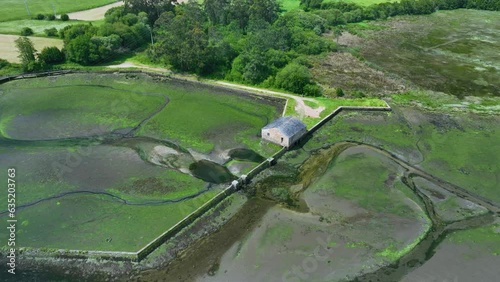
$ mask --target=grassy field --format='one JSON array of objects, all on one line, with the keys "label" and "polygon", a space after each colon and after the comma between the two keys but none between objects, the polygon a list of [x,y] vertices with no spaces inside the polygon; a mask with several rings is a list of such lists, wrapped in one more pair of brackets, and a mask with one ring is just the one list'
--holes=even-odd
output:
[{"label": "grassy field", "polygon": [[382,100],[377,98],[362,98],[350,99],[338,98],[319,97],[315,98],[307,98],[312,100],[304,100],[304,103],[311,108],[316,109],[319,107],[324,107],[324,110],[320,113],[320,117],[316,118],[311,117],[307,116],[299,116],[295,108],[297,103],[294,99],[288,99],[285,115],[290,115],[299,117],[302,121],[306,124],[307,128],[310,128],[315,125],[315,124],[341,106],[378,107],[387,107],[386,103]]},{"label": "grassy field", "polygon": [[[15,40],[19,37],[14,35],[6,35],[0,34],[0,58],[8,60],[10,62],[19,63],[20,61],[18,57],[18,52],[15,46]],[[33,42],[36,49],[40,51],[45,47],[55,46],[59,48],[63,48],[63,41],[59,39],[47,38],[33,37],[29,37]]]},{"label": "grassy field", "polygon": [[[36,36],[46,36],[44,30],[47,29],[55,28],[59,30],[69,25],[79,24],[83,23],[85,24],[89,22],[76,21],[72,20],[68,21],[56,21],[34,20],[30,20],[19,20],[4,22],[0,22],[0,33],[5,34],[20,35],[22,28],[27,27],[31,28]],[[101,22],[97,21],[91,23],[94,25],[98,24]]]},{"label": "grassy field", "polygon": [[[56,14],[68,13],[97,7],[116,2],[115,0],[91,0],[83,1],[61,0],[46,1],[42,0],[29,0],[25,1],[15,0],[2,0],[2,4],[0,8],[0,21],[8,21],[20,19],[28,19],[38,14],[53,14],[55,9]],[[28,8],[26,7],[25,3],[27,4]],[[28,12],[29,9],[30,15]]]},{"label": "grassy field", "polygon": [[325,3],[330,2],[341,2],[341,1],[349,3],[354,3],[363,6],[367,6],[375,4],[391,2],[397,2],[397,0],[324,0]]},{"label": "grassy field", "polygon": [[350,99],[334,98],[321,97],[317,98],[314,98],[314,102],[310,101],[305,101],[305,104],[313,108],[322,107],[326,108],[320,114],[320,118],[304,117],[303,120],[306,124],[308,128],[312,127],[314,125],[318,122],[336,109],[341,106],[346,106],[369,107],[386,107],[387,105],[383,100],[376,98],[360,98]]}]

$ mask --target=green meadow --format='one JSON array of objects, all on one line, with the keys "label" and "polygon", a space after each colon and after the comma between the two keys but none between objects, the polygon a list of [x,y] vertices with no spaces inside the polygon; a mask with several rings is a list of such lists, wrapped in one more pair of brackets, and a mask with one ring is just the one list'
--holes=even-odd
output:
[{"label": "green meadow", "polygon": [[[56,28],[58,31],[69,25],[82,24],[88,24],[89,22],[76,21],[72,20],[68,21],[56,21],[38,20],[24,19],[22,20],[17,20],[5,22],[0,22],[0,33],[5,34],[20,35],[23,28],[28,27],[32,29],[35,36],[46,36],[44,31],[47,29]],[[91,23],[95,24],[100,22],[96,21]]]},{"label": "green meadow", "polygon": [[58,14],[84,10],[102,6],[116,2],[115,0],[88,0],[84,1],[62,0],[44,1],[46,0],[28,0],[24,1],[16,0],[2,0],[2,4],[0,7],[0,21],[10,21],[20,19],[28,19],[39,14],[54,14],[54,9],[57,15]]}]

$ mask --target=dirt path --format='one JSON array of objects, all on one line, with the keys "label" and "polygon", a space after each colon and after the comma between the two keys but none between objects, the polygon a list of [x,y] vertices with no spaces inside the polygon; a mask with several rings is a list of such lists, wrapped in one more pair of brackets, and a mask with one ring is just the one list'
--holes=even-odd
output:
[{"label": "dirt path", "polygon": [[107,67],[110,68],[116,69],[125,68],[136,68],[154,71],[164,73],[171,73],[171,71],[169,69],[157,67],[153,67],[141,64],[138,64],[130,62],[125,62],[118,65],[111,65]]},{"label": "dirt path", "polygon": [[120,6],[124,5],[124,1],[120,1],[118,2],[103,6],[87,10],[80,11],[71,13],[68,14],[70,18],[70,19],[74,20],[93,21],[103,19],[106,12],[108,10],[111,8]]},{"label": "dirt path", "polygon": [[[322,111],[325,110],[325,107],[321,106],[317,108],[313,108],[305,104],[304,100],[305,101],[315,102],[315,100],[311,98],[307,98],[285,93],[274,91],[232,83],[220,81],[210,81],[216,84],[250,91],[255,92],[263,93],[267,95],[283,97],[295,100],[296,103],[295,110],[300,117],[305,117],[319,118]],[[112,65],[107,67],[112,68],[136,68],[155,71],[171,73],[171,71],[165,68],[151,67],[146,65],[138,64],[130,62],[125,62],[118,65]]]},{"label": "dirt path", "polygon": [[304,101],[308,101],[315,102],[315,100],[311,98],[306,98],[298,96],[292,94],[288,94],[264,89],[247,86],[225,82],[219,81],[215,81],[216,84],[247,90],[264,93],[269,95],[276,96],[284,97],[294,99],[296,103],[295,110],[301,117],[304,116],[316,118],[320,118],[320,113],[326,108],[322,106],[315,109],[307,105],[306,105]]}]

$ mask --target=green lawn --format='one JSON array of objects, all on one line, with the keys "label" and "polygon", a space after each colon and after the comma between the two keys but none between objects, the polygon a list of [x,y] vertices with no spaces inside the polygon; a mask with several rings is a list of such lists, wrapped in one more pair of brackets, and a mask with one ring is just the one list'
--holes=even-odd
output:
[{"label": "green lawn", "polygon": [[[308,106],[314,109],[321,107],[325,108],[320,114],[320,118],[306,117],[301,117],[302,121],[310,128],[315,125],[315,124],[341,106],[378,107],[386,107],[387,105],[383,100],[376,98],[359,98],[353,99],[335,98],[319,97],[317,98],[310,98],[315,100],[313,101],[305,100],[304,103]],[[293,99],[288,99],[287,109],[286,110],[285,115],[289,115],[298,116],[298,114],[295,110],[296,104],[297,102]]]},{"label": "green lawn", "polygon": [[[34,31],[34,35],[41,36],[46,36],[44,29],[56,28],[58,31],[69,25],[80,24],[86,24],[90,22],[78,21],[61,21],[57,20],[53,21],[39,20],[17,20],[6,22],[0,22],[0,34],[9,34],[20,35],[21,29],[25,27],[29,27]],[[96,21],[91,24],[95,25],[100,23],[100,21]]]},{"label": "green lawn", "polygon": [[[49,1],[43,0],[2,0],[0,7],[0,21],[10,21],[20,19],[28,19],[38,14],[53,14],[55,9],[56,14],[60,14],[89,9],[110,4],[116,2],[116,0],[88,0],[84,1],[64,0],[53,0]],[[28,14],[28,9],[31,14],[31,16]],[[26,7],[25,3],[27,4],[28,8]]]}]

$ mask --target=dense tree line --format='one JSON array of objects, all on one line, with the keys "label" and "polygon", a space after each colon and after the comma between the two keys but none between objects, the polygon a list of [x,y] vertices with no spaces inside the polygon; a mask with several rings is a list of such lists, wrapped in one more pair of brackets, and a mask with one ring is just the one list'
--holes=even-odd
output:
[{"label": "dense tree line", "polygon": [[26,72],[39,71],[44,70],[50,68],[53,64],[57,64],[65,61],[65,57],[63,52],[56,47],[45,47],[39,54],[34,46],[32,41],[26,37],[19,37],[15,42],[16,47],[18,50],[22,69]]},{"label": "dense tree line", "polygon": [[64,41],[64,49],[67,59],[80,64],[87,65],[101,63],[108,61],[117,54],[131,50],[143,45],[149,40],[151,31],[148,25],[148,17],[145,12],[141,12],[137,15],[132,13],[125,13],[125,7],[116,7],[107,11],[105,15],[105,23],[99,27],[95,27],[90,24],[86,24],[70,25],[59,31],[61,37]]},{"label": "dense tree line", "polygon": [[166,62],[176,69],[251,84],[260,84],[267,87],[276,87],[299,93],[317,95],[321,92],[312,80],[304,56],[318,54],[335,49],[335,44],[321,36],[327,25],[326,20],[317,15],[299,10],[280,15],[280,8],[277,0],[206,0],[202,5],[194,1],[175,6],[173,10],[162,13],[156,21],[154,27],[157,42],[154,47],[154,59]]}]

